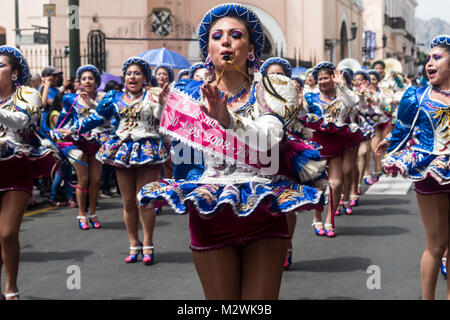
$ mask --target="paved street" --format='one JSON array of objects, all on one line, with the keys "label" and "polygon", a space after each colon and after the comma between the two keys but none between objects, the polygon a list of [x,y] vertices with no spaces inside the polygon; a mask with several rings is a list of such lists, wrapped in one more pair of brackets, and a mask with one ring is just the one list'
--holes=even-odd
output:
[{"label": "paved street", "polygon": [[[188,216],[178,216],[165,209],[157,218],[155,234],[155,251],[156,263],[152,266],[145,266],[141,263],[127,265],[122,261],[128,253],[128,242],[122,215],[120,198],[100,199],[98,214],[103,226],[101,230],[82,231],[78,229],[75,210],[68,208],[28,212],[21,229],[21,258],[19,284],[22,300],[61,299],[67,300],[84,299],[90,300],[107,299],[160,300],[204,300],[203,292],[195,270],[189,248]],[[284,273],[280,295],[281,300],[315,299],[411,300],[420,299],[421,293],[419,262],[425,243],[425,237],[412,186],[407,184],[405,194],[366,194],[361,197],[360,205],[352,216],[341,216],[336,218],[338,236],[334,240],[315,236],[311,227],[312,213],[304,212],[299,215],[294,241],[293,264],[290,270]],[[440,273],[438,282],[437,299],[442,300],[446,298],[446,283]],[[79,271],[81,288],[74,288],[73,275]],[[373,269],[381,275],[379,283],[374,280]],[[368,284],[379,284],[379,289],[368,289]]]}]

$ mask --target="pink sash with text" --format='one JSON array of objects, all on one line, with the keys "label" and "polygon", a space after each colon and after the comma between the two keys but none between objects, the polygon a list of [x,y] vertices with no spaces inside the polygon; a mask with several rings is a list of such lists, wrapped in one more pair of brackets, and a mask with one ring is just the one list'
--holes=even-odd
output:
[{"label": "pink sash with text", "polygon": [[161,122],[162,131],[170,136],[195,148],[211,154],[227,158],[228,160],[232,160],[258,170],[264,167],[261,163],[260,158],[261,154],[245,142],[245,138],[239,138],[233,130],[225,130],[218,121],[206,115],[200,108],[200,106],[185,95],[176,92],[170,91],[167,100]]}]

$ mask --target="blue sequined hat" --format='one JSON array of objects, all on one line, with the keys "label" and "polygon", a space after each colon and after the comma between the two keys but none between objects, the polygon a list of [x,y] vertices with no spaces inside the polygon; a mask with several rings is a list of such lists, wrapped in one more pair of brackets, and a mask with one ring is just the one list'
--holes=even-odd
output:
[{"label": "blue sequined hat", "polygon": [[438,45],[441,44],[445,44],[446,46],[450,46],[450,35],[439,35],[432,40],[431,44],[431,48],[433,48]]},{"label": "blue sequined hat", "polygon": [[370,77],[368,72],[364,70],[357,70],[354,75],[356,78],[356,75],[360,75],[359,74],[363,76],[366,81],[370,81]]},{"label": "blue sequined hat", "polygon": [[192,79],[193,79],[194,75],[196,71],[202,68],[206,68],[205,64],[203,62],[199,62],[192,65],[189,70],[189,78]]},{"label": "blue sequined hat", "polygon": [[151,68],[149,63],[145,60],[139,57],[131,57],[125,61],[122,68],[122,72],[124,77],[127,69],[130,65],[135,64],[140,65],[145,73],[146,81],[150,81],[152,74]]},{"label": "blue sequined hat", "polygon": [[263,63],[263,64],[260,69],[260,73],[264,76],[268,75],[267,74],[267,69],[272,65],[276,64],[280,65],[283,69],[285,73],[286,76],[290,78],[292,75],[292,68],[290,62],[285,59],[277,57],[273,57],[268,59]]},{"label": "blue sequined hat", "polygon": [[318,72],[322,69],[326,68],[330,69],[334,71],[336,68],[334,64],[330,62],[326,61],[325,61],[316,65],[313,70],[313,76],[316,82],[318,81]]},{"label": "blue sequined hat", "polygon": [[30,70],[27,62],[25,58],[21,52],[16,48],[11,46],[3,45],[4,46],[0,46],[0,54],[5,53],[9,54],[13,56],[17,59],[19,67],[19,73],[17,81],[19,85],[25,85],[28,83],[30,76]]},{"label": "blue sequined hat", "polygon": [[170,65],[166,64],[159,64],[154,70],[154,74],[156,77],[157,71],[161,68],[162,68],[166,69],[169,75],[169,83],[171,83],[175,80],[173,68]]},{"label": "blue sequined hat", "polygon": [[182,77],[187,75],[188,77],[190,73],[190,69],[183,69],[179,71],[177,75],[177,81],[181,80],[181,76]]},{"label": "blue sequined hat", "polygon": [[97,67],[93,66],[95,65],[88,64],[78,68],[78,69],[76,72],[76,77],[78,80],[80,82],[82,74],[87,71],[90,71],[94,75],[95,81],[99,86],[101,83],[101,74]]},{"label": "blue sequined hat", "polygon": [[381,80],[381,76],[379,72],[375,70],[369,70],[368,73],[369,75],[373,75],[372,74],[376,76],[378,80],[379,83]]},{"label": "blue sequined hat", "polygon": [[258,17],[252,10],[241,4],[233,3],[228,3],[219,5],[208,11],[202,20],[199,31],[199,43],[202,54],[205,59],[208,55],[209,29],[212,23],[223,17],[234,17],[239,18],[246,22],[250,33],[250,41],[254,48],[255,59],[260,60],[264,46],[264,33],[262,25]]}]

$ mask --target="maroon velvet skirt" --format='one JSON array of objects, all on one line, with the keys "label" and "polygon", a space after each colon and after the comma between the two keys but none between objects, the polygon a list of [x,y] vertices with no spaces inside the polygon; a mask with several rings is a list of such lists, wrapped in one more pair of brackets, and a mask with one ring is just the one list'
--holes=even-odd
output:
[{"label": "maroon velvet skirt", "polygon": [[74,145],[86,155],[95,155],[100,148],[101,144],[95,140],[90,141],[83,139],[79,139],[81,140],[75,140],[73,141]]},{"label": "maroon velvet skirt", "polygon": [[191,208],[189,218],[189,222],[191,241],[190,248],[194,251],[202,251],[219,249],[228,246],[240,247],[246,245],[248,242],[264,238],[278,238],[289,239],[289,234],[286,215],[282,213],[274,215],[267,210],[264,206],[260,206],[250,215],[246,217],[240,217],[235,214],[230,206],[226,205],[211,217],[206,218],[200,215],[196,209]]},{"label": "maroon velvet skirt", "polygon": [[351,136],[346,136],[329,133],[315,131],[311,140],[317,143],[323,147],[319,152],[322,158],[326,159],[338,157],[342,155],[343,151],[347,149],[351,149],[359,145],[362,142],[354,138],[353,140]]},{"label": "maroon velvet skirt", "polygon": [[436,180],[431,177],[429,177],[425,179],[417,182],[415,182],[415,191],[420,194],[423,195],[429,195],[446,193],[450,193],[450,184],[443,185],[439,184]]},{"label": "maroon velvet skirt", "polygon": [[32,194],[33,186],[33,166],[31,161],[26,157],[15,157],[5,161],[0,161],[0,193],[16,190],[20,191],[24,191]]}]

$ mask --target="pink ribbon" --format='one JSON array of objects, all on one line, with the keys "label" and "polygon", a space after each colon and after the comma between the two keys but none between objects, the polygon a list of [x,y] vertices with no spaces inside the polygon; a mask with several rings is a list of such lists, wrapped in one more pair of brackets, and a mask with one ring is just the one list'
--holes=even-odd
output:
[{"label": "pink ribbon", "polygon": [[201,110],[199,105],[183,94],[171,91],[168,96],[161,122],[161,126],[167,134],[178,140],[198,149],[227,158],[260,171],[264,166],[259,161],[259,152],[247,144],[235,134],[233,130],[226,130],[220,125],[218,121],[208,116]]}]

